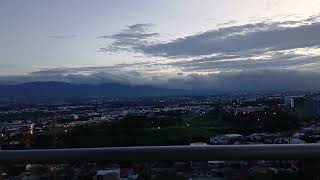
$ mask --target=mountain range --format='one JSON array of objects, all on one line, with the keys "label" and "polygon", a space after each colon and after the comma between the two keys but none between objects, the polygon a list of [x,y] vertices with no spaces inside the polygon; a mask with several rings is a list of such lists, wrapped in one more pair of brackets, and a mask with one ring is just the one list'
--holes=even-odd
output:
[{"label": "mountain range", "polygon": [[144,85],[128,85],[112,83],[100,84],[96,85],[88,84],[75,84],[60,82],[32,82],[28,83],[13,85],[0,85],[0,98],[4,99],[19,100],[35,100],[58,99],[62,99],[93,98],[110,98],[133,97],[145,97],[168,96],[175,96],[192,95],[201,94],[200,92],[178,89],[170,89],[152,86]]}]

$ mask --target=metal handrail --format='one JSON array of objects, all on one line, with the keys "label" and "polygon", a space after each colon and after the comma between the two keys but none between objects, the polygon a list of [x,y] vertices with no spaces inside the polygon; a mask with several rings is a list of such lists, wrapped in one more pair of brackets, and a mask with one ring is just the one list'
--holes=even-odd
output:
[{"label": "metal handrail", "polygon": [[61,149],[18,150],[0,150],[0,163],[57,163],[86,162],[100,162],[143,161],[185,161],[208,160],[297,160],[320,159],[320,144],[289,144],[276,144],[268,145],[265,144],[261,145],[219,145],[197,146],[154,146],[132,147],[91,148]]}]

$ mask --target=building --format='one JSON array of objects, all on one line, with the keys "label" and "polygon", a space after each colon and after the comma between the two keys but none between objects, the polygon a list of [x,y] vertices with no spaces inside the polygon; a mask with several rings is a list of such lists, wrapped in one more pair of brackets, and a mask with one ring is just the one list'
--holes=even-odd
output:
[{"label": "building", "polygon": [[220,145],[235,144],[239,144],[244,141],[244,137],[242,135],[238,134],[225,134],[225,135],[210,137],[209,142],[211,143],[209,144]]},{"label": "building", "polygon": [[285,106],[289,108],[294,108],[295,106],[294,101],[294,97],[291,97],[288,96],[284,97],[284,106]]},{"label": "building", "polygon": [[269,107],[267,106],[247,106],[243,107],[227,107],[224,109],[228,112],[237,113],[235,114],[240,113],[250,113],[255,112],[264,111]]},{"label": "building", "polygon": [[93,180],[120,180],[120,168],[115,168],[117,169],[107,169],[97,170],[97,174],[93,177]]}]

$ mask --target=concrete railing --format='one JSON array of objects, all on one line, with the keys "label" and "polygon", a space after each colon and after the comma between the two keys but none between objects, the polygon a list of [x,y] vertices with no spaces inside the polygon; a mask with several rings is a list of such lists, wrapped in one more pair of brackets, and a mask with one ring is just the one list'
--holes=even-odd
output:
[{"label": "concrete railing", "polygon": [[273,144],[271,145],[219,145],[197,146],[156,146],[134,147],[123,147],[101,148],[88,148],[66,149],[52,149],[30,150],[0,150],[0,163],[58,163],[83,162],[100,162],[143,161],[185,161],[208,160],[307,160],[320,159],[320,144],[310,144],[288,145]]}]

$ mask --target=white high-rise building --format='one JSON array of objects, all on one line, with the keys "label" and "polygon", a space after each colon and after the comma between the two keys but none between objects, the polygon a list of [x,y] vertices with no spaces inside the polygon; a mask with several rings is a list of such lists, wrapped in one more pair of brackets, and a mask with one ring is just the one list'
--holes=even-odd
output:
[{"label": "white high-rise building", "polygon": [[293,108],[295,107],[294,98],[292,97],[284,97],[284,104],[286,107]]}]

